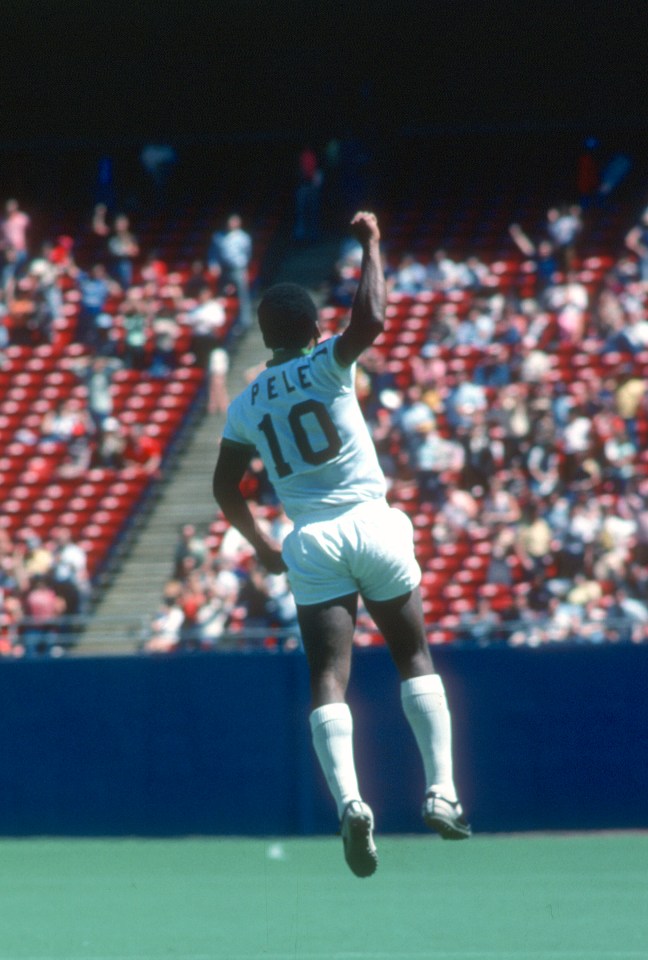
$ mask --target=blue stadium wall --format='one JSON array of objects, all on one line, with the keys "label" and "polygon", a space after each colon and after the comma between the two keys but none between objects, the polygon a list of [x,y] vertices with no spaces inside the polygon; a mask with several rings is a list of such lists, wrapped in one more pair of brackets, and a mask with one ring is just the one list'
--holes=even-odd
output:
[{"label": "blue stadium wall", "polygon": [[[304,834],[329,833],[337,829],[334,812],[312,753],[308,728],[308,680],[303,656],[256,654],[195,655],[166,659],[118,658],[0,663],[0,835],[65,835]],[[551,829],[648,828],[648,646],[572,647],[530,650],[441,648],[434,653],[453,709],[457,779],[475,830],[488,832]],[[421,829],[418,815],[423,785],[419,758],[400,709],[398,681],[385,650],[356,650],[350,699],[355,717],[357,763],[366,798],[373,804],[380,832],[414,832]]]}]

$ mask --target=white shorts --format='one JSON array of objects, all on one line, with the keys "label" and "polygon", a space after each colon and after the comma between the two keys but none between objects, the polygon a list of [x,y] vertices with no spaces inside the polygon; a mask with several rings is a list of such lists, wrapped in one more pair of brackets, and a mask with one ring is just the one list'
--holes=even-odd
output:
[{"label": "white shorts", "polygon": [[301,605],[312,605],[358,592],[368,600],[385,601],[407,593],[420,583],[421,571],[414,554],[412,523],[402,511],[390,507],[384,499],[361,503],[348,509],[297,527],[286,537],[282,550],[288,569],[289,582],[297,603]]}]

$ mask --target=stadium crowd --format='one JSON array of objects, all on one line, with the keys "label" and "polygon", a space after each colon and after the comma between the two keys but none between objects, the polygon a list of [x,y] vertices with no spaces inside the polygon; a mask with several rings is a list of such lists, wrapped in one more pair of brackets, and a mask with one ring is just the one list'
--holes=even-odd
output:
[{"label": "stadium crowd", "polygon": [[[625,248],[586,257],[578,250],[584,224],[578,207],[550,209],[542,236],[532,240],[518,224],[510,226],[510,260],[498,263],[437,250],[425,257],[385,246],[389,293],[387,333],[359,363],[357,387],[388,482],[390,499],[405,506],[415,526],[431,640],[438,642],[537,644],[552,641],[645,641],[648,637],[648,289],[644,217],[627,234]],[[109,225],[106,208],[98,207],[83,243],[63,235],[30,259],[27,240],[30,219],[10,200],[3,223],[4,260],[0,309],[0,344],[53,342],[65,303],[76,300],[74,340],[82,349],[68,367],[86,388],[83,401],[72,400],[47,416],[27,442],[57,441],[68,445],[68,475],[80,477],[89,466],[136,464],[156,475],[161,452],[140,425],[119,424],[111,408],[111,381],[118,369],[146,369],[152,377],[166,377],[185,348],[208,373],[210,411],[226,409],[228,353],[238,328],[227,308],[228,295],[243,293],[242,333],[250,323],[246,266],[250,249],[238,218],[232,218],[201,259],[180,275],[153,252],[145,255],[125,216]],[[141,648],[148,652],[262,646],[290,650],[300,647],[294,604],[284,576],[271,577],[258,567],[245,544],[217,518],[204,532],[186,526],[180,533],[170,578]],[[90,588],[80,549],[60,532],[46,544],[28,530],[18,543],[0,542],[3,654],[9,655],[62,648],[52,621],[87,609]],[[328,285],[320,316],[324,336],[339,329],[353,296],[358,274],[358,250],[345,246]],[[248,476],[249,493],[279,539],[287,522],[258,463]],[[358,643],[373,643],[377,637],[369,617],[360,613]],[[235,258],[228,268],[217,260],[228,244]],[[25,626],[42,621],[36,634]]]},{"label": "stadium crowd", "polygon": [[[208,407],[211,412],[223,411],[227,403],[226,378],[231,344],[250,321],[247,303],[247,272],[252,253],[250,238],[234,215],[213,237],[204,259],[177,273],[153,251],[143,251],[125,214],[110,215],[104,203],[95,206],[89,224],[75,237],[62,234],[31,254],[31,217],[11,198],[0,221],[0,371],[12,372],[8,347],[51,347],[57,359],[57,377],[71,384],[41,415],[27,418],[10,438],[37,455],[53,448],[60,452],[55,480],[82,483],[92,469],[133,470],[157,480],[161,475],[163,449],[155,428],[137,418],[120,418],[114,400],[115,382],[122,371],[138,371],[152,380],[163,380],[182,364],[189,363],[204,369],[208,387]],[[84,549],[61,524],[44,537],[27,526],[11,534],[0,525],[0,655],[60,654],[77,641],[80,618],[89,612],[93,588]]]}]

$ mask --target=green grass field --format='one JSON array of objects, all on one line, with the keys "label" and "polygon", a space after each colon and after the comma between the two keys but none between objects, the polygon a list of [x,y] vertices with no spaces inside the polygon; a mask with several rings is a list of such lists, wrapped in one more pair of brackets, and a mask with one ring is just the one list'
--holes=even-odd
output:
[{"label": "green grass field", "polygon": [[7,960],[154,960],[177,958],[184,960],[389,960],[598,960],[645,960],[648,956],[648,834],[479,836],[466,843],[445,843],[435,837],[379,837],[380,869],[372,879],[357,880],[343,862],[340,839],[259,840],[199,838],[176,840],[0,840],[0,959]]}]

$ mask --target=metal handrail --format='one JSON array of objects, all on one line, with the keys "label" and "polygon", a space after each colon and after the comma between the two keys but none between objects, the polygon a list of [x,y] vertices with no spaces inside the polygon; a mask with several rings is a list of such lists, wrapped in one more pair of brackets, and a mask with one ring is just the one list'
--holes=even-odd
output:
[{"label": "metal handrail", "polygon": [[[623,641],[648,642],[648,625],[626,616],[614,616],[601,621],[584,619],[574,628],[567,630],[547,617],[488,624],[429,622],[427,629],[431,643],[447,641],[447,635],[455,635],[457,644],[472,646],[507,645],[515,635],[527,633],[533,639],[529,645],[544,645],[548,643],[594,643]],[[41,635],[52,644],[60,647],[63,654],[87,653],[109,647],[115,652],[132,653],[145,651],[148,642],[153,636],[151,617],[140,615],[129,616],[85,614],[55,617],[45,622],[26,616],[17,623],[0,622],[0,632],[15,642]],[[300,648],[298,628],[278,628],[272,625],[248,627],[238,630],[225,630],[215,638],[201,637],[198,628],[193,641],[179,641],[179,648],[192,649],[192,644],[199,649],[219,651],[271,648],[281,650],[286,640],[295,639]],[[368,645],[377,631],[358,625],[356,636],[358,645]],[[563,637],[556,636],[559,631],[567,634]]]}]

